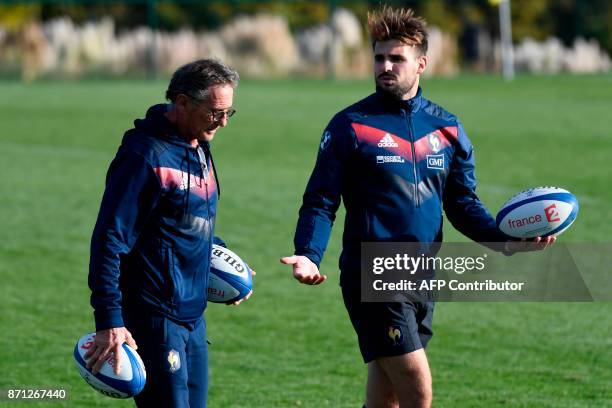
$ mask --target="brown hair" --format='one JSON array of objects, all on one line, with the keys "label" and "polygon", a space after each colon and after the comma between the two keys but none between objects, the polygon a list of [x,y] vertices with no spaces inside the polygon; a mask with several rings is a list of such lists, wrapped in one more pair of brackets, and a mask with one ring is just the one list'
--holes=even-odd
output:
[{"label": "brown hair", "polygon": [[371,36],[373,47],[377,41],[398,40],[407,45],[415,46],[421,55],[426,55],[428,43],[426,28],[426,23],[423,18],[415,16],[412,9],[394,9],[387,5],[383,5],[377,10],[368,12],[368,26]]},{"label": "brown hair", "polygon": [[235,70],[219,61],[220,60],[212,59],[202,59],[183,65],[175,71],[172,77],[166,93],[166,98],[172,102],[176,102],[176,97],[182,93],[198,101],[204,100],[208,95],[209,87],[217,85],[229,85],[236,89],[239,81],[239,75]]}]

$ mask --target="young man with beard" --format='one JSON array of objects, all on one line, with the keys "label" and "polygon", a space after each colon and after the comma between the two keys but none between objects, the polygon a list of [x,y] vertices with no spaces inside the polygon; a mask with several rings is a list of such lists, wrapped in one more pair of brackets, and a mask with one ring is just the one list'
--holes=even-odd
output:
[{"label": "young man with beard", "polygon": [[[205,407],[208,387],[208,357],[204,316],[212,246],[213,242],[223,243],[213,235],[219,188],[210,150],[210,143],[220,128],[225,127],[233,113],[233,95],[239,79],[236,71],[216,60],[204,59],[184,65],[174,72],[166,93],[169,104],[158,104],[149,108],[144,119],[136,119],[134,128],[126,132],[121,145],[107,173],[106,186],[92,238],[89,279],[96,326],[95,344],[85,356],[88,366],[94,373],[100,370],[110,353],[120,357],[118,351],[124,342],[138,349],[147,370],[146,388],[134,398],[138,407]],[[117,373],[126,362],[118,361],[114,368]]]},{"label": "young man with beard", "polygon": [[[293,275],[300,283],[318,285],[327,279],[318,269],[327,244],[336,212],[342,199],[346,208],[342,255],[339,264],[341,272],[340,281],[345,305],[356,333],[363,358],[368,366],[366,407],[430,407],[432,399],[432,380],[425,349],[432,335],[433,301],[417,301],[374,303],[360,302],[360,254],[362,242],[438,242],[442,240],[442,210],[457,230],[478,242],[505,242],[509,239],[497,229],[495,221],[475,194],[474,159],[472,146],[457,117],[422,96],[419,80],[427,65],[427,37],[424,20],[414,16],[412,10],[384,7],[368,15],[368,23],[373,43],[376,92],[335,115],[323,133],[316,164],[306,189],[294,239],[295,254],[280,261],[293,266]],[[553,239],[537,240],[538,244],[506,243],[506,252],[545,248]]]}]

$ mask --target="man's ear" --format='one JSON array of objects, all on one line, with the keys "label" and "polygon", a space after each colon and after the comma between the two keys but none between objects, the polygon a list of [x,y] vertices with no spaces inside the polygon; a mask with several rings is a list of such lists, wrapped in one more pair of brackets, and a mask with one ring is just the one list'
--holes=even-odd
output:
[{"label": "man's ear", "polygon": [[422,56],[417,57],[417,62],[418,66],[417,70],[417,74],[422,74],[425,70],[426,69],[428,60],[426,55],[422,55]]},{"label": "man's ear", "polygon": [[188,104],[191,102],[188,96],[187,96],[183,94],[178,94],[176,97],[175,103],[176,107],[182,110],[186,109]]},{"label": "man's ear", "polygon": [[164,115],[173,123],[177,123],[179,117],[181,117],[186,114],[189,110],[189,106],[191,103],[190,98],[183,94],[178,94],[176,97],[174,102],[171,102],[171,106],[169,110]]}]

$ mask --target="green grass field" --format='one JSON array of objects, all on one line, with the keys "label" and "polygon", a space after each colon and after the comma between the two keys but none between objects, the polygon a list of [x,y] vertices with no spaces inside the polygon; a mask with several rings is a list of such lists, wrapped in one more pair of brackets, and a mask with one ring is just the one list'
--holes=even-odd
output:
[{"label": "green grass field", "polygon": [[[342,216],[338,221],[322,268],[331,278],[320,287],[299,286],[278,259],[291,253],[296,217],[305,184],[313,164],[321,131],[335,112],[371,92],[371,83],[302,81],[244,82],[238,89],[235,102],[238,112],[228,128],[219,131],[213,147],[222,185],[217,233],[258,271],[254,298],[237,308],[211,304],[206,313],[210,341],[210,407],[361,407],[365,370],[339,293],[337,265]],[[87,284],[89,241],[103,189],[105,173],[123,133],[148,105],[161,101],[167,82],[86,82],[21,84],[0,82],[0,148],[2,163],[0,186],[0,389],[28,386],[68,388],[71,397],[67,402],[38,405],[82,407],[131,406],[131,401],[113,401],[95,392],[79,377],[71,356],[77,338],[94,328]],[[582,207],[577,223],[560,238],[564,242],[609,242],[612,193],[610,185],[612,142],[608,124],[612,107],[612,76],[562,77],[520,77],[511,85],[491,77],[469,77],[451,80],[424,80],[424,94],[460,116],[476,148],[480,198],[494,211],[513,193],[530,186],[557,184],[577,194]],[[612,407],[612,303],[439,303],[434,321],[435,334],[428,351],[434,378],[434,407]],[[466,240],[450,228],[445,233],[448,241]],[[20,405],[0,400],[0,406]]]}]

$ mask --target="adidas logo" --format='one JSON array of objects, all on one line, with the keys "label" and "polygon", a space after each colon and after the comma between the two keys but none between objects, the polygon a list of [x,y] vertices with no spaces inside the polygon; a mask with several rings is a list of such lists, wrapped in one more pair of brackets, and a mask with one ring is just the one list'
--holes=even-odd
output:
[{"label": "adidas logo", "polygon": [[398,147],[398,143],[396,143],[389,133],[386,133],[384,137],[379,141],[378,146],[379,147]]}]

